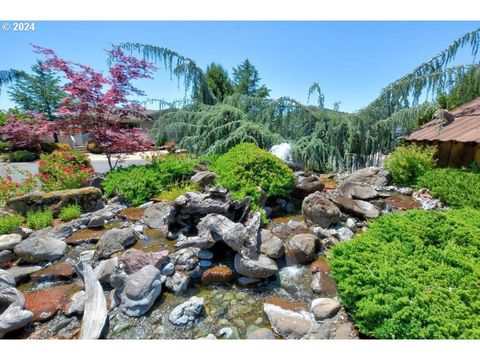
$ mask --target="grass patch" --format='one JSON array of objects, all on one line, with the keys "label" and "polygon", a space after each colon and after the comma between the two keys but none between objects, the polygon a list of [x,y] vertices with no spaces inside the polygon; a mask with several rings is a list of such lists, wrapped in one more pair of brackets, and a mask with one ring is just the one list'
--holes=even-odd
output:
[{"label": "grass patch", "polygon": [[61,208],[60,212],[59,217],[62,221],[69,221],[80,217],[82,212],[81,207],[77,204],[71,204],[73,205],[68,205],[62,208]]},{"label": "grass patch", "polygon": [[0,235],[9,234],[16,228],[21,226],[24,221],[24,219],[21,215],[15,214],[12,215],[0,216]]},{"label": "grass patch", "polygon": [[53,223],[53,215],[51,210],[45,209],[47,210],[40,210],[32,212],[28,212],[27,215],[27,223],[29,228],[36,230],[42,229],[52,225]]}]

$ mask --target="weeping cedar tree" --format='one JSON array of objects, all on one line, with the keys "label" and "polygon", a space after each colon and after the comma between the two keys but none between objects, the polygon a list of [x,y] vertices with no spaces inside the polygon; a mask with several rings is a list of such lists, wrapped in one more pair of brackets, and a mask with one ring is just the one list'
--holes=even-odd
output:
[{"label": "weeping cedar tree", "polygon": [[[19,107],[22,111],[30,111],[35,114],[44,114],[47,120],[52,121],[57,119],[56,113],[60,106],[61,101],[66,94],[60,89],[60,78],[54,74],[54,72],[42,66],[42,62],[38,60],[32,67],[32,74],[24,74],[16,79],[9,92],[10,97]],[[55,143],[58,143],[58,135],[55,133],[53,134]]]},{"label": "weeping cedar tree", "polygon": [[[390,84],[382,90],[378,98],[356,113],[350,114],[324,109],[319,106],[306,106],[290,98],[265,99],[248,90],[228,96],[220,103],[210,105],[194,102],[179,109],[174,109],[160,118],[155,125],[155,131],[164,133],[197,154],[222,151],[243,141],[252,142],[264,148],[282,141],[291,141],[294,160],[317,170],[343,170],[375,164],[380,154],[387,153],[398,144],[398,137],[408,133],[422,122],[430,120],[440,105],[434,98],[439,92],[449,93],[458,82],[472,69],[479,65],[450,66],[460,49],[470,48],[473,61],[477,55],[480,43],[480,28],[464,35],[450,44],[446,49],[401,78]],[[193,61],[167,49],[148,45],[126,43],[119,46],[124,49],[142,54],[146,58],[176,66],[165,67],[194,89],[208,89],[208,85],[202,72]],[[260,79],[253,73],[251,82],[257,85]],[[422,95],[431,100],[420,104]],[[243,66],[236,68],[238,76]],[[236,85],[242,77],[235,78]]]},{"label": "weeping cedar tree", "polygon": [[0,70],[0,94],[1,92],[1,87],[8,84],[13,82],[14,81],[23,74],[21,71],[20,71],[12,69],[8,70]]},{"label": "weeping cedar tree", "polygon": [[314,82],[310,87],[308,93],[308,97],[307,102],[308,104],[310,102],[310,98],[316,91],[318,95],[317,101],[318,107],[322,109],[324,108],[324,105],[325,97],[321,90],[320,86],[318,82]]},{"label": "weeping cedar tree", "polygon": [[247,58],[239,65],[233,69],[233,80],[235,92],[245,95],[254,97],[265,98],[269,97],[270,90],[264,85],[259,86],[260,79],[258,71],[254,65]]}]

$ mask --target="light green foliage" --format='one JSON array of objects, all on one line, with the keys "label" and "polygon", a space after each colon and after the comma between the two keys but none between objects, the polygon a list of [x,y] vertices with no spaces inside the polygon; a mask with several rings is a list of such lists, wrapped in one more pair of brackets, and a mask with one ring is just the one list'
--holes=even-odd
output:
[{"label": "light green foliage", "polygon": [[218,183],[230,190],[234,198],[242,201],[246,196],[250,196],[252,203],[257,203],[260,199],[259,187],[265,192],[266,197],[279,196],[284,196],[293,190],[294,178],[293,172],[279,159],[273,155],[251,143],[243,143],[234,147],[217,159],[210,168],[218,175]]},{"label": "light green foliage", "polygon": [[417,339],[478,339],[480,335],[480,293],[477,288],[480,277],[480,211],[469,209],[442,211],[414,210],[386,215],[372,222],[368,231],[348,242],[344,242],[333,248],[330,262],[342,302],[352,316],[355,324],[362,333],[378,338],[397,339],[404,338]]},{"label": "light green foliage", "polygon": [[167,187],[160,193],[156,197],[156,198],[167,202],[171,202],[181,195],[187,192],[199,192],[202,190],[200,186],[186,182],[176,183],[171,185]]},{"label": "light green foliage", "polygon": [[16,214],[12,214],[14,215],[9,215],[1,216],[0,219],[0,235],[6,234],[10,234],[15,228],[19,227],[23,224],[24,220],[23,216]]},{"label": "light green foliage", "polygon": [[53,223],[53,215],[51,210],[45,209],[47,210],[40,210],[32,212],[28,212],[27,215],[27,224],[29,228],[36,230],[42,229],[52,225]]},{"label": "light green foliage", "polygon": [[480,209],[480,174],[459,169],[441,168],[428,171],[418,178],[415,186],[428,188],[434,197],[440,198],[443,202],[451,206],[460,208],[463,207],[470,207]]},{"label": "light green foliage", "polygon": [[131,166],[115,170],[108,173],[103,184],[104,194],[107,198],[121,193],[134,207],[140,205],[173,184],[180,181],[186,181],[193,173],[196,160],[190,158],[186,158],[175,156],[168,156],[164,158],[147,165]]},{"label": "light green foliage", "polygon": [[69,221],[80,217],[82,212],[81,207],[77,204],[72,204],[64,207],[60,210],[59,218],[63,221]]},{"label": "light green foliage", "polygon": [[395,184],[403,186],[410,186],[414,184],[417,178],[429,170],[433,169],[436,162],[435,160],[436,148],[432,147],[420,147],[414,144],[409,146],[396,148],[387,158],[384,165],[386,169],[390,170]]}]

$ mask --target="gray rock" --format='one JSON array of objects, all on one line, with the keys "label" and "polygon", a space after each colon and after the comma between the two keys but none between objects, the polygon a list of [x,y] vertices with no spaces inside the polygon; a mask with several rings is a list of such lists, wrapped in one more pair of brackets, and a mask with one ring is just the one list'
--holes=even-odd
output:
[{"label": "gray rock", "polygon": [[303,201],[302,206],[302,213],[306,222],[310,226],[318,226],[326,228],[332,224],[337,224],[340,220],[340,211],[336,205],[326,197],[324,193],[317,192],[307,196]]},{"label": "gray rock", "polygon": [[7,235],[0,235],[0,251],[5,250],[11,250],[18,244],[22,241],[22,236],[18,234],[9,234]]},{"label": "gray rock", "polygon": [[254,257],[250,258],[244,257],[240,254],[236,254],[234,261],[234,266],[236,271],[240,274],[247,277],[256,278],[267,278],[273,275],[278,271],[278,267],[275,261],[264,255],[258,254]]},{"label": "gray rock", "polygon": [[167,234],[168,232],[168,227],[169,223],[173,222],[173,218],[174,214],[173,211],[173,207],[169,204],[165,202],[159,202],[152,205],[146,209],[143,216],[143,220],[146,225],[150,228],[160,230]]},{"label": "gray rock", "polygon": [[137,236],[133,229],[129,228],[125,228],[123,229],[111,229],[104,233],[100,239],[97,244],[97,255],[100,259],[105,258],[109,258],[113,254],[125,250],[129,246],[134,244],[137,240]]},{"label": "gray rock", "polygon": [[234,327],[224,327],[219,330],[218,336],[225,339],[239,339],[239,337],[238,330]]},{"label": "gray rock", "polygon": [[189,179],[192,184],[197,184],[202,186],[206,186],[212,183],[216,180],[217,175],[215,173],[207,171],[199,171]]},{"label": "gray rock", "polygon": [[327,229],[321,228],[323,227],[315,226],[317,227],[313,227],[313,231],[315,235],[319,238],[326,238],[330,236],[331,236],[331,232]]},{"label": "gray rock", "polygon": [[169,276],[173,275],[175,272],[175,265],[173,263],[169,262],[170,263],[165,264],[162,270],[162,275]]},{"label": "gray rock", "polygon": [[200,317],[203,311],[204,307],[204,299],[199,297],[194,296],[187,301],[181,304],[173,309],[169,316],[169,321],[177,326],[184,326],[189,327],[193,325],[196,320]]},{"label": "gray rock", "polygon": [[240,286],[245,287],[255,284],[259,283],[262,280],[253,278],[242,276],[238,278],[237,281]]},{"label": "gray rock", "polygon": [[13,266],[7,270],[9,274],[11,274],[14,278],[16,282],[16,283],[20,283],[29,278],[31,274],[40,270],[44,268],[41,266]]},{"label": "gray rock", "polygon": [[169,289],[176,295],[178,295],[186,293],[188,289],[188,287],[190,283],[190,277],[186,274],[183,272],[178,271],[173,274],[173,276],[167,278],[165,285],[168,289]]},{"label": "gray rock", "polygon": [[349,182],[365,184],[377,186],[387,186],[391,181],[391,175],[388,170],[376,167],[370,167],[366,168],[360,169],[354,172],[349,176],[345,180],[345,182]]},{"label": "gray rock", "polygon": [[368,200],[376,198],[379,196],[378,192],[369,185],[362,185],[346,181],[342,183],[338,189],[339,193],[348,198],[358,199],[363,200]]},{"label": "gray rock", "polygon": [[1,251],[0,252],[0,268],[5,267],[12,261],[15,259],[15,258],[12,252],[8,250],[3,250]]},{"label": "gray rock", "polygon": [[313,314],[303,310],[299,311],[295,311],[284,309],[276,305],[266,303],[264,306],[264,311],[267,315],[275,333],[285,339],[299,339],[308,334],[313,328],[315,323],[315,319]]},{"label": "gray rock", "polygon": [[312,234],[300,234],[294,236],[287,242],[286,247],[286,259],[287,265],[304,264],[314,260],[316,256],[316,247],[317,237]]},{"label": "gray rock", "polygon": [[87,225],[87,228],[97,228],[102,227],[109,221],[113,219],[114,215],[112,212],[108,211],[102,211],[100,212],[94,213],[90,219],[90,220]]},{"label": "gray rock", "polygon": [[72,295],[70,302],[66,307],[64,310],[65,315],[69,316],[72,315],[76,314],[80,315],[83,314],[85,306],[86,296],[86,295],[85,291],[81,290]]},{"label": "gray rock", "polygon": [[347,229],[348,228],[353,232],[355,232],[357,230],[357,226],[355,220],[351,218],[348,218],[345,225],[346,225]]},{"label": "gray rock", "polygon": [[353,238],[354,237],[354,233],[350,229],[346,227],[339,228],[341,229],[336,230],[336,234],[335,234],[338,239],[342,241],[347,241]]},{"label": "gray rock", "polygon": [[307,176],[295,174],[295,178],[294,195],[303,198],[314,192],[319,191],[323,191],[325,185],[319,181],[319,179],[315,176]]},{"label": "gray rock", "polygon": [[200,259],[199,266],[203,268],[207,268],[212,266],[212,262],[208,260],[201,260]]},{"label": "gray rock", "polygon": [[231,203],[230,199],[227,195],[217,191],[204,194],[193,192],[188,192],[180,196],[174,201],[173,206],[175,207],[177,215],[204,216],[210,214],[227,214]]},{"label": "gray rock", "polygon": [[139,271],[129,276],[121,295],[121,309],[123,313],[129,316],[136,317],[141,316],[147,312],[153,305],[155,301],[161,293],[162,287],[160,277],[160,271],[155,267],[151,265],[147,265]]},{"label": "gray rock", "polygon": [[13,230],[13,233],[21,235],[22,239],[24,239],[26,238],[33,233],[33,230],[28,228],[22,227],[18,227]]},{"label": "gray rock", "polygon": [[171,260],[175,265],[175,269],[179,271],[188,271],[192,270],[197,267],[199,261],[198,256],[199,248],[186,248],[177,251],[171,254]]},{"label": "gray rock", "polygon": [[118,266],[118,258],[114,257],[113,258],[100,261],[96,267],[95,266],[94,273],[96,278],[99,282],[103,284],[106,283],[110,283],[110,278],[112,274],[114,274]]},{"label": "gray rock", "polygon": [[58,259],[63,256],[68,245],[63,241],[52,238],[45,238],[33,235],[24,240],[14,247],[14,251],[17,256],[18,257],[27,262],[34,264]]},{"label": "gray rock", "polygon": [[338,302],[330,298],[317,298],[312,301],[310,308],[315,317],[316,320],[323,320],[329,318],[331,318],[337,314],[341,307]]},{"label": "gray rock", "polygon": [[373,205],[367,202],[362,200],[358,200],[350,199],[344,196],[336,194],[338,195],[330,195],[330,199],[336,204],[344,211],[353,215],[360,216],[366,218],[377,218],[380,214],[379,210]]},{"label": "gray rock", "polygon": [[279,259],[284,255],[285,251],[284,243],[281,239],[276,236],[274,236],[270,230],[262,229],[260,233],[260,252],[265,255],[273,259]]}]

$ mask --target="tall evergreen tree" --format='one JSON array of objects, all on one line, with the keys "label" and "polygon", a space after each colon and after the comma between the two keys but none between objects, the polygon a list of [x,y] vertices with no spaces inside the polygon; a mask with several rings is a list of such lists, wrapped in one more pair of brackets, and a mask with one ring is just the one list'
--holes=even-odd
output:
[{"label": "tall evergreen tree", "polygon": [[219,64],[212,63],[207,66],[205,77],[209,88],[218,101],[222,102],[226,96],[233,94],[233,86],[227,71]]},{"label": "tall evergreen tree", "polygon": [[264,85],[259,86],[260,81],[261,79],[259,75],[258,71],[252,63],[247,58],[238,66],[233,69],[234,88],[235,92],[245,95],[255,97],[265,98],[269,96],[270,90]]},{"label": "tall evergreen tree", "polygon": [[60,79],[50,70],[43,68],[41,62],[37,60],[36,64],[31,67],[32,74],[24,74],[16,79],[15,83],[11,87],[9,93],[12,101],[16,103],[21,110],[26,111],[31,111],[36,114],[44,114],[48,120],[52,121],[56,119],[55,112],[60,107],[60,103],[64,96],[64,94],[60,87]]}]

